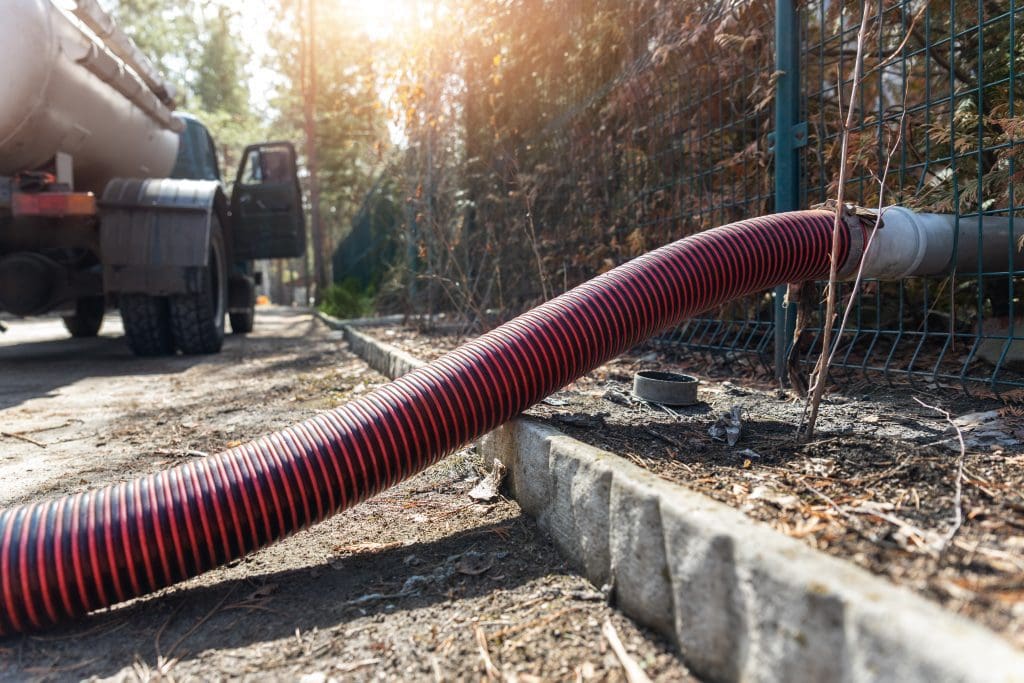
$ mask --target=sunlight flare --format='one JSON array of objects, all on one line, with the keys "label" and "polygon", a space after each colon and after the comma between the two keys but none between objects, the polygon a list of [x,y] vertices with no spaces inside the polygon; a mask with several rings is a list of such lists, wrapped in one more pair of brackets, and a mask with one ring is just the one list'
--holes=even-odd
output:
[{"label": "sunlight flare", "polygon": [[433,6],[434,2],[426,2],[415,0],[337,0],[343,8],[352,17],[358,29],[373,40],[380,40],[392,37],[402,28],[416,23],[428,5]]}]

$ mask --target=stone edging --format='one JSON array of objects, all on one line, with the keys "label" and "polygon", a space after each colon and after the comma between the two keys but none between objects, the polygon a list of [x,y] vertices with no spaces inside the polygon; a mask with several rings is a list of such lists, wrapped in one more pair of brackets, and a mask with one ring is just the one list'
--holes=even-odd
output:
[{"label": "stone edging", "polygon": [[[509,469],[509,487],[518,504],[550,535],[562,553],[596,585],[611,584],[617,608],[637,621],[655,630],[675,644],[689,667],[698,675],[716,681],[934,681],[993,682],[1024,681],[1024,655],[994,633],[862,569],[804,545],[749,518],[733,508],[658,477],[620,457],[578,441],[546,425],[527,419],[516,419],[485,436],[479,445],[486,459],[499,458]],[[373,368],[393,378],[425,364],[410,355],[358,331],[352,323],[317,314],[330,327],[342,330],[352,349]]]}]

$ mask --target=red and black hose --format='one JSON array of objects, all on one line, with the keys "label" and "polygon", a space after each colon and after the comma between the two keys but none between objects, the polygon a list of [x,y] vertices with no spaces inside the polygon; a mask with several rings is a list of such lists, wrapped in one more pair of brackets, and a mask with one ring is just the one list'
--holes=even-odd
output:
[{"label": "red and black hose", "polygon": [[[689,237],[635,259],[544,304],[422,368],[344,406],[242,446],[127,483],[4,510],[0,515],[0,636],[37,629],[168,586],[242,556],[326,518],[418,472],[453,450],[503,423],[556,390],[660,330],[727,301],[784,283],[820,278],[828,275],[834,213],[807,211],[751,219]],[[850,253],[849,233],[843,227],[838,252],[841,265]]]}]

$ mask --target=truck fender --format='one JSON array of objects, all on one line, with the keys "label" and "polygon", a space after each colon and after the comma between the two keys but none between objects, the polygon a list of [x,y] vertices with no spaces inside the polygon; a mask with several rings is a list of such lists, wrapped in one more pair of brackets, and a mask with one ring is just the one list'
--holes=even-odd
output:
[{"label": "truck fender", "polygon": [[103,267],[104,288],[108,292],[141,293],[159,296],[198,292],[201,286],[203,272],[208,263],[211,233],[214,214],[223,228],[227,262],[231,262],[232,245],[227,201],[219,183],[215,181],[180,179],[114,179],[107,184],[100,203],[100,244]]}]

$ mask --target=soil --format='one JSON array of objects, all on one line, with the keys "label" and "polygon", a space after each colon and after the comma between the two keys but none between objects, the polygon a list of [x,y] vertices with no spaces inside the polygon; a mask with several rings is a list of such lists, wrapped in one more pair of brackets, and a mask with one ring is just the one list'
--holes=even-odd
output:
[{"label": "soil", "polygon": [[[498,673],[510,680],[625,680],[621,665],[600,632],[609,620],[630,653],[655,680],[694,680],[664,642],[616,613],[597,589],[563,563],[552,545],[512,501],[476,504],[466,494],[483,474],[478,455],[470,448],[356,508],[239,561],[179,585],[43,633],[0,639],[0,680],[300,680],[309,683],[332,680],[481,680],[487,678],[481,654],[485,649]],[[12,329],[0,338],[0,506],[106,485],[209,453],[298,421],[369,390],[385,380],[348,352],[342,338],[304,312],[287,309],[260,309],[254,335],[229,338],[221,355],[137,360],[126,349],[116,317],[107,321],[99,339],[67,340],[58,319],[4,322]]]},{"label": "soil", "polygon": [[[618,454],[659,475],[728,504],[790,536],[913,589],[953,611],[980,622],[1024,649],[1024,408],[1016,403],[1021,392],[1005,394],[1003,400],[963,394],[958,387],[885,385],[882,377],[870,377],[837,386],[824,398],[815,437],[805,444],[795,435],[804,413],[804,400],[777,387],[755,364],[651,342],[593,371],[525,413],[584,441]],[[700,378],[699,403],[684,408],[667,408],[635,399],[631,390],[633,373],[642,370],[679,371]],[[368,328],[364,331],[424,359],[433,359],[463,341],[451,325],[438,331],[391,327]],[[742,424],[739,440],[732,446],[709,435],[709,428],[736,405]]]}]

